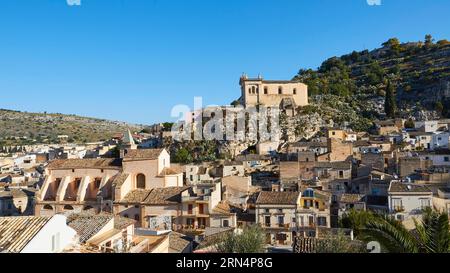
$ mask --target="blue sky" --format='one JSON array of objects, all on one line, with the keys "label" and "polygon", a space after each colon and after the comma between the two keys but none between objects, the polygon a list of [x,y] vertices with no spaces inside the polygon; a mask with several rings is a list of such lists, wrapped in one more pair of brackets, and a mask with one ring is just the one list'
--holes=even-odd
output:
[{"label": "blue sky", "polygon": [[255,76],[260,72],[266,79],[290,79],[302,68],[314,68],[327,58],[356,50],[373,49],[391,37],[397,37],[402,41],[422,41],[425,34],[430,33],[437,39],[450,39],[450,0],[381,0],[382,6],[369,6],[365,0],[82,0],[82,6],[67,6],[66,0],[2,0],[0,11],[0,108],[39,112],[60,112],[147,124],[169,120],[172,107],[177,104],[186,104],[193,107],[193,96],[202,96],[205,104],[227,104],[240,96],[238,81],[242,71]]}]

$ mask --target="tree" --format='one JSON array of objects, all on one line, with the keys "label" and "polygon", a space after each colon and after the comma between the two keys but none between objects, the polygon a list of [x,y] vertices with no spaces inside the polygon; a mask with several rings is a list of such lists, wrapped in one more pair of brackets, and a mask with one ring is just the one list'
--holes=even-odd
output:
[{"label": "tree", "polygon": [[192,157],[188,150],[185,148],[180,148],[176,153],[174,159],[175,162],[180,163],[191,163],[192,161]]},{"label": "tree", "polygon": [[439,102],[436,102],[435,108],[438,113],[442,115],[443,111],[444,111],[444,107],[442,103],[443,102],[437,101]]},{"label": "tree", "polygon": [[431,48],[433,45],[434,40],[432,36],[433,35],[427,34],[425,37],[425,47],[427,48]]},{"label": "tree", "polygon": [[396,54],[400,53],[401,47],[400,42],[398,38],[392,38],[382,44],[382,46],[390,48],[391,51]]},{"label": "tree", "polygon": [[242,233],[238,234],[230,232],[218,237],[212,242],[217,252],[222,253],[238,253],[243,254],[260,253],[264,253],[265,242],[264,233],[262,229],[258,225],[253,225],[253,226],[245,228]]},{"label": "tree", "polygon": [[405,128],[409,129],[413,129],[415,126],[415,124],[413,120],[411,119],[407,119],[409,120],[405,121],[405,125],[404,123]]},{"label": "tree", "polygon": [[314,253],[364,253],[365,251],[363,245],[358,241],[352,241],[348,238],[341,232],[336,235],[329,234],[322,238],[317,241],[315,248]]},{"label": "tree", "polygon": [[344,227],[356,229],[357,236],[365,241],[371,241],[375,240],[381,244],[384,250],[393,253],[450,253],[450,236],[449,217],[445,212],[439,213],[434,211],[430,208],[423,210],[422,219],[419,221],[415,220],[415,230],[411,231],[405,228],[402,223],[390,216],[373,214],[366,212],[356,212],[350,213],[344,216],[341,222],[346,224]]},{"label": "tree", "polygon": [[385,112],[387,116],[391,118],[395,118],[395,116],[397,108],[396,104],[395,91],[393,86],[390,81],[388,81],[386,86],[385,105]]}]

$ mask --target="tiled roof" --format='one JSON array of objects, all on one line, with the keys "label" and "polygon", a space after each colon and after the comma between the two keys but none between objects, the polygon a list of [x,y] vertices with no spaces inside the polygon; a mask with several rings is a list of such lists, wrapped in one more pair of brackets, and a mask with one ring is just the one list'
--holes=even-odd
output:
[{"label": "tiled roof", "polygon": [[358,194],[342,194],[341,199],[340,197],[340,202],[347,203],[353,203],[362,202],[364,197],[364,195]]},{"label": "tiled roof", "polygon": [[121,159],[114,159],[75,159],[57,160],[50,162],[47,168],[52,169],[112,169],[120,169],[121,165]]},{"label": "tiled roof", "polygon": [[184,235],[177,232],[171,232],[169,235],[169,253],[182,253],[191,243],[191,242],[188,237]]},{"label": "tiled roof", "polygon": [[157,188],[150,190],[138,189],[132,191],[128,194],[125,197],[121,202],[136,203],[140,203],[152,205],[163,205],[179,203],[181,202],[181,198],[180,193],[188,189],[190,187],[168,187],[166,188]]},{"label": "tiled roof", "polygon": [[13,189],[5,190],[1,190],[0,193],[0,198],[24,198],[28,196],[26,192],[25,192],[21,189],[11,188]]},{"label": "tiled roof", "polygon": [[4,251],[12,253],[18,253],[22,251],[26,246],[38,233],[47,223],[52,217],[46,217],[28,216],[26,217],[0,217],[0,252]]},{"label": "tiled roof", "polygon": [[264,191],[259,194],[258,200],[257,198],[256,204],[273,204],[292,205],[296,205],[299,194],[298,192],[268,192]]},{"label": "tiled roof", "polygon": [[169,175],[175,175],[183,173],[184,172],[181,172],[172,168],[166,168],[168,167],[164,168],[160,174],[160,176]]},{"label": "tiled roof", "polygon": [[165,149],[130,149],[132,150],[127,150],[123,160],[125,161],[142,160],[156,160],[162,152]]},{"label": "tiled roof", "polygon": [[231,208],[228,202],[222,201],[217,206],[213,208],[212,214],[219,215],[233,215],[232,211],[231,213]]},{"label": "tiled roof", "polygon": [[130,175],[131,174],[125,173],[118,173],[113,179],[112,183],[113,187],[119,187],[123,185],[123,184]]},{"label": "tiled roof", "polygon": [[341,169],[351,169],[351,164],[352,163],[343,161],[341,162],[316,162],[315,165],[316,168],[324,168]]},{"label": "tiled roof", "polygon": [[119,216],[115,216],[114,219],[114,229],[121,230],[122,230],[128,227],[128,226],[136,224],[136,222],[135,220],[124,217]]},{"label": "tiled roof", "polygon": [[138,189],[134,190],[133,190],[127,194],[121,202],[132,203],[142,203],[152,190]]},{"label": "tiled roof", "polygon": [[181,193],[186,190],[190,188],[188,187],[167,187],[165,188],[156,188],[151,191],[149,195],[145,198],[144,203],[147,204],[159,205],[168,204],[178,203],[181,202]]},{"label": "tiled roof", "polygon": [[421,193],[432,193],[432,191],[428,188],[425,186],[412,184],[410,183],[392,182],[389,189],[389,192],[402,192]]},{"label": "tiled roof", "polygon": [[106,225],[113,219],[113,216],[108,214],[108,215],[104,214],[100,215],[93,215],[89,213],[81,213],[79,214],[72,214],[68,217],[67,222],[68,225],[75,230],[80,237],[80,243],[84,243],[95,235]]}]

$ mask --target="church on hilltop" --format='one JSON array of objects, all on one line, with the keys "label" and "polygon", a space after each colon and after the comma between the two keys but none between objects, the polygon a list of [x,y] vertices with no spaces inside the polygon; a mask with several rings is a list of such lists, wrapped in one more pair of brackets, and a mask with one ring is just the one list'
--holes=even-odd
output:
[{"label": "church on hilltop", "polygon": [[243,74],[240,79],[241,93],[240,103],[245,107],[263,106],[270,107],[280,107],[280,109],[295,109],[300,106],[305,106],[309,104],[308,99],[308,86],[300,82],[294,81],[264,80],[262,76],[258,76],[257,78],[250,78],[245,74]]}]

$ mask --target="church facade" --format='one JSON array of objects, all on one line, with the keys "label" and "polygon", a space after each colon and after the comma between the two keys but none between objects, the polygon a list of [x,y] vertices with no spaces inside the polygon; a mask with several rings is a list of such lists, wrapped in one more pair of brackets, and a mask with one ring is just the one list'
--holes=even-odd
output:
[{"label": "church facade", "polygon": [[292,81],[264,80],[262,76],[258,76],[257,78],[248,78],[248,76],[244,74],[240,79],[241,93],[240,103],[245,107],[261,106],[287,108],[295,108],[301,106],[305,106],[309,104],[308,99],[308,86],[300,82]]}]

